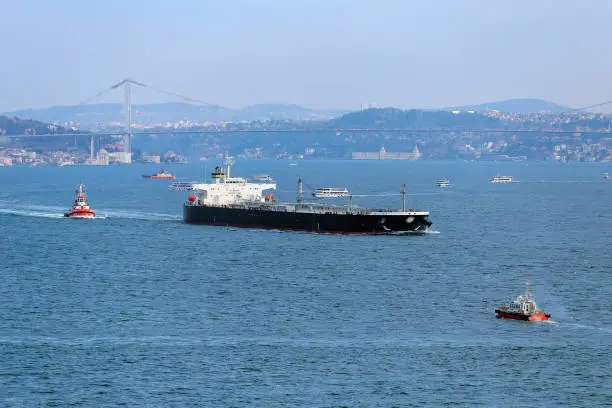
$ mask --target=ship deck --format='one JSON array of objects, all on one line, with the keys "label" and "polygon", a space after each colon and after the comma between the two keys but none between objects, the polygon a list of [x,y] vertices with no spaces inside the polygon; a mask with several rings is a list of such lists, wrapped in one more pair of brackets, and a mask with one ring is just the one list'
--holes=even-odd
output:
[{"label": "ship deck", "polygon": [[401,210],[397,209],[369,209],[353,206],[345,206],[311,203],[270,203],[248,202],[247,203],[235,204],[217,205],[209,204],[203,205],[195,203],[185,203],[190,206],[229,208],[256,211],[287,212],[291,212],[315,214],[357,215],[376,215],[380,216],[387,215],[395,215],[399,216],[410,215],[429,215],[429,212],[412,209]]}]

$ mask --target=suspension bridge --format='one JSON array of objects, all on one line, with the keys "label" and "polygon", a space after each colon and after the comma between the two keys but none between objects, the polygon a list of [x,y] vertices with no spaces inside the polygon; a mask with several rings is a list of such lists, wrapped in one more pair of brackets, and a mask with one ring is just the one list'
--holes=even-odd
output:
[{"label": "suspension bridge", "polygon": [[[367,133],[373,132],[420,133],[427,134],[456,132],[480,134],[486,133],[515,134],[537,133],[558,134],[575,134],[576,130],[564,130],[560,128],[522,129],[499,129],[413,128],[334,128],[313,126],[290,129],[211,129],[161,130],[153,129],[145,131],[134,132],[132,120],[132,87],[145,88],[180,100],[184,102],[205,106],[211,106],[211,104],[204,101],[161,89],[148,84],[130,79],[124,79],[74,106],[77,107],[83,106],[108,93],[123,87],[124,93],[123,109],[124,117],[124,131],[113,131],[70,133],[61,133],[4,135],[3,137],[11,139],[30,138],[71,137],[90,137],[93,147],[93,136],[122,136],[124,145],[124,156],[122,160],[127,163],[131,162],[132,138],[137,135],[155,135],[172,134],[177,135],[200,134],[249,133]],[[571,114],[612,104],[612,100],[569,110],[563,114]],[[610,126],[606,129],[582,131],[579,133],[586,134],[593,134],[612,133]]]}]

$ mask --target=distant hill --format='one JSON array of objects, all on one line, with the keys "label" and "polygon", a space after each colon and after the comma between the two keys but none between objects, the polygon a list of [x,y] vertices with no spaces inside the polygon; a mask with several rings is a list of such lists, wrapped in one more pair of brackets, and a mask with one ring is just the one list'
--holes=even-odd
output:
[{"label": "distant hill", "polygon": [[308,120],[329,119],[333,117],[337,117],[347,112],[346,110],[314,110],[293,104],[256,104],[235,111],[235,120],[238,121],[248,120],[246,121],[267,120]]},{"label": "distant hill", "polygon": [[70,128],[65,128],[61,126],[56,126],[29,119],[22,119],[15,117],[0,116],[0,135],[44,134],[48,134],[52,133],[63,134],[75,134],[80,132]]},{"label": "distant hill", "polygon": [[399,129],[406,128],[420,129],[433,128],[498,128],[503,126],[503,121],[474,113],[463,112],[458,114],[446,111],[402,110],[394,108],[372,108],[365,110],[346,114],[338,118],[329,121],[328,126],[335,128],[395,128]]},{"label": "distant hill", "polygon": [[[340,115],[346,111],[334,110],[314,110],[291,104],[266,104],[254,105],[239,109],[228,108],[216,105],[198,105],[179,102],[173,103],[151,104],[136,104],[132,106],[132,116],[134,124],[149,125],[186,120],[199,123],[210,122],[232,121],[236,122],[260,120],[296,120],[329,119]],[[102,123],[123,122],[124,117],[122,104],[93,104],[78,106],[61,106],[37,109],[28,109],[7,113],[7,115],[21,117],[54,123],[73,123],[78,124],[83,128],[92,128]]]},{"label": "distant hill", "polygon": [[554,114],[562,113],[572,110],[572,108],[562,106],[552,102],[540,99],[510,99],[502,101],[487,103],[476,105],[469,105],[444,109],[447,110],[472,110],[478,112],[493,110],[510,113],[525,113],[546,112]]}]

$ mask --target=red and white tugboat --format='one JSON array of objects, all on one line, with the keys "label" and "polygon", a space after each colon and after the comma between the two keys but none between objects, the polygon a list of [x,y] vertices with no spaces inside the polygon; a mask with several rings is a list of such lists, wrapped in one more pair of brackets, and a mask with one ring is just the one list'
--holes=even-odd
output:
[{"label": "red and white tugboat", "polygon": [[95,213],[93,209],[89,206],[86,199],[86,195],[83,183],[81,181],[75,191],[75,200],[71,209],[64,214],[65,217],[74,218],[95,218]]},{"label": "red and white tugboat", "polygon": [[162,168],[160,172],[150,175],[143,175],[143,178],[148,179],[174,179],[177,177],[176,176],[168,172],[166,169]]},{"label": "red and white tugboat", "polygon": [[529,284],[526,282],[526,291],[525,295],[520,296],[508,305],[503,305],[500,309],[495,309],[496,317],[499,318],[506,318],[518,320],[533,321],[544,321],[549,320],[551,314],[545,314],[542,310],[538,309],[535,301],[532,297],[529,290]]}]

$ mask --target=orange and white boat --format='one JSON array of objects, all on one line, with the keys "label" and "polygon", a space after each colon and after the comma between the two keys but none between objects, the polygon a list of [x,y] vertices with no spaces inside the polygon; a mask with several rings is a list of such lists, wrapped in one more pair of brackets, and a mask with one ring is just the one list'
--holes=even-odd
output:
[{"label": "orange and white boat", "polygon": [[150,175],[143,175],[143,178],[148,179],[174,179],[177,177],[176,176],[168,172],[166,169],[162,168],[160,172]]},{"label": "orange and white boat", "polygon": [[548,321],[551,315],[545,313],[540,309],[538,309],[535,301],[531,295],[528,282],[526,284],[526,291],[525,295],[522,295],[508,305],[503,305],[500,309],[495,309],[496,317],[499,318],[504,318],[529,321]]},{"label": "orange and white boat", "polygon": [[82,182],[80,182],[75,191],[75,200],[71,209],[64,214],[65,217],[74,218],[95,218],[95,213],[93,209],[88,205],[84,186]]}]

